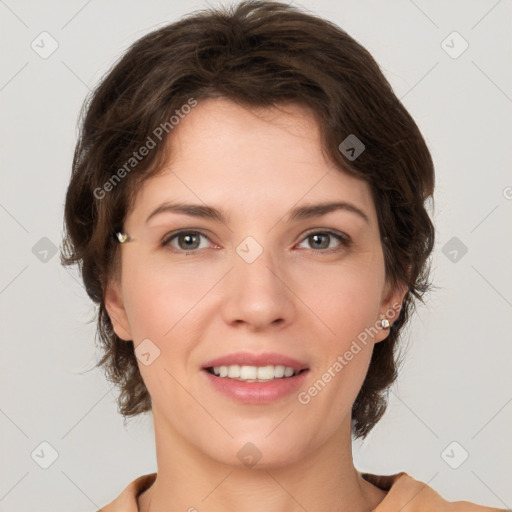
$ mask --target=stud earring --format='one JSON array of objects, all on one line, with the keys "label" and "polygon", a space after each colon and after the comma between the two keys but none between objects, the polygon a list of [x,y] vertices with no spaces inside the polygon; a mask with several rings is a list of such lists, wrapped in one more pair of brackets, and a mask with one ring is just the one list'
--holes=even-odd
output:
[{"label": "stud earring", "polygon": [[384,318],[385,319],[382,319],[380,323],[381,323],[381,327],[384,329],[389,329],[390,327],[390,323],[388,319]]},{"label": "stud earring", "polygon": [[123,244],[127,242],[130,238],[131,237],[127,234],[119,232],[116,233],[117,240],[118,238],[119,243]]}]

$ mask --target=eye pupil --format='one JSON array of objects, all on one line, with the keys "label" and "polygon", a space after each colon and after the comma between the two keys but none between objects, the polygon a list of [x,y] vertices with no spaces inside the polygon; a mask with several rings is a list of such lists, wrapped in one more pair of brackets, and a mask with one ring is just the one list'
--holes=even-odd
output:
[{"label": "eye pupil", "polygon": [[179,238],[182,240],[185,240],[185,245],[187,249],[194,248],[196,248],[198,239],[197,235],[193,234],[185,234],[187,235],[183,235]]},{"label": "eye pupil", "polygon": [[[315,244],[318,242],[320,242],[320,248],[327,248],[329,244],[328,241],[328,235],[324,234],[315,234],[310,237],[311,238],[313,239]],[[324,242],[328,242],[322,244],[321,242],[322,237],[323,238]]]}]

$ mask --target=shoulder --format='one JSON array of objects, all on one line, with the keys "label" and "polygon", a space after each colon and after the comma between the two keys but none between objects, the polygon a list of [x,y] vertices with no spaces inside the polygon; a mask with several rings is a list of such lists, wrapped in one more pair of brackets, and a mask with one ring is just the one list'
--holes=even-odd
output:
[{"label": "shoulder", "polygon": [[139,477],[130,483],[115,500],[100,509],[96,512],[138,512],[138,507],[137,500],[138,496],[152,485],[156,478],[156,473],[151,473]]},{"label": "shoulder", "polygon": [[402,512],[422,512],[426,510],[440,512],[503,512],[505,509],[492,508],[464,501],[451,502],[444,499],[432,488],[425,483],[416,480],[405,472],[401,472],[394,475],[384,476],[375,475],[364,473],[362,475],[366,480],[380,488],[389,491],[384,499],[375,510],[374,512],[396,512],[400,510]]}]

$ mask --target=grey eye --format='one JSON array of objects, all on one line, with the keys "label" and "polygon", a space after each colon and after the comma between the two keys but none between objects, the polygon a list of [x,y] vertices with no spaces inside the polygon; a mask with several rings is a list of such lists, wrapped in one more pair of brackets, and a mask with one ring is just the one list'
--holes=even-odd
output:
[{"label": "grey eye", "polygon": [[[326,249],[330,249],[347,245],[349,245],[349,239],[337,233],[329,231],[316,231],[308,234],[301,243],[302,245],[306,240],[310,248],[321,251]],[[335,245],[332,245],[333,240],[339,242]]]},{"label": "grey eye", "polygon": [[312,244],[313,248],[319,249],[324,249],[329,247],[330,237],[328,234],[320,233],[318,234],[314,234],[309,236],[308,238]]},{"label": "grey eye", "polygon": [[[203,234],[199,232],[193,231],[182,231],[173,235],[164,241],[164,245],[169,245],[174,248],[178,250],[187,251],[200,249],[209,247],[209,239]],[[205,245],[201,246],[201,238],[207,241]]]}]

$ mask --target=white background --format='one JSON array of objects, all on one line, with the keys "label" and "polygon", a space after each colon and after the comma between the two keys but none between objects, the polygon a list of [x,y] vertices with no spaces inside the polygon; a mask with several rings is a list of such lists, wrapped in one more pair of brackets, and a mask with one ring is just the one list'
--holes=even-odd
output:
[{"label": "white background", "polygon": [[[436,165],[435,223],[438,235],[433,262],[435,290],[415,317],[404,343],[408,348],[406,363],[392,392],[388,413],[364,443],[355,443],[356,466],[361,470],[385,475],[403,470],[434,487],[447,500],[465,500],[503,508],[512,508],[512,339],[512,185],[511,160],[512,94],[511,1],[344,0],[339,2],[303,0],[300,5],[338,24],[371,52],[427,139]],[[204,2],[136,1],[53,1],[1,0],[0,9],[1,186],[0,191],[1,254],[0,277],[0,512],[92,512],[111,501],[136,477],[157,470],[151,416],[138,417],[125,427],[115,405],[116,392],[98,370],[87,371],[96,362],[94,310],[75,273],[59,266],[58,253],[41,262],[32,249],[45,236],[58,248],[61,240],[64,195],[69,180],[78,113],[85,96],[132,41],[190,11],[209,6]],[[440,43],[455,30],[469,43],[469,48],[455,60],[444,51]],[[455,440],[470,456],[458,469],[451,469],[440,454]],[[30,45],[45,30],[58,42],[58,50],[43,60]],[[49,469],[42,469],[30,455],[45,440],[59,455]],[[456,236],[469,250],[454,263],[443,252],[443,246]],[[460,447],[449,453],[453,460],[460,456]],[[447,40],[457,51],[461,41]]]}]

